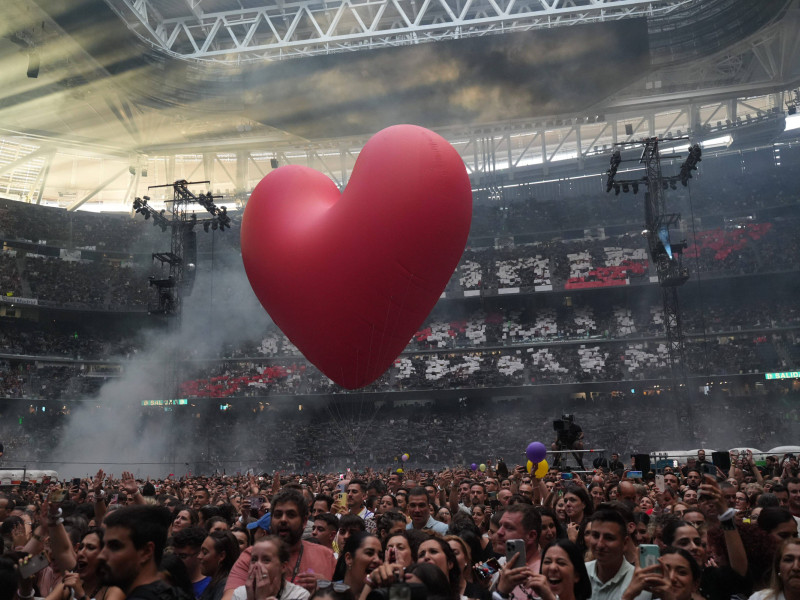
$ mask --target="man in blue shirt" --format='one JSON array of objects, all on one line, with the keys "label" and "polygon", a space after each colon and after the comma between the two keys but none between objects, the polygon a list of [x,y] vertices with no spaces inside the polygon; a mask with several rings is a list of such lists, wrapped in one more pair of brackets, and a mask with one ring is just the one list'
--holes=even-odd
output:
[{"label": "man in blue shirt", "polygon": [[409,493],[407,509],[412,522],[407,525],[407,529],[431,530],[442,535],[446,534],[448,529],[448,525],[442,522],[436,520],[431,516],[429,498],[425,487],[414,487]]}]

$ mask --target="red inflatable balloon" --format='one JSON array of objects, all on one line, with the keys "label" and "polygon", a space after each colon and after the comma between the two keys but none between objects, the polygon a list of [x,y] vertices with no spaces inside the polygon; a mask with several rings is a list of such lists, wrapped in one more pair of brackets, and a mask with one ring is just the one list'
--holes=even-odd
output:
[{"label": "red inflatable balloon", "polygon": [[360,153],[345,191],[341,194],[329,177],[303,166],[285,166],[271,172],[255,187],[242,218],[241,247],[245,269],[253,290],[275,323],[309,360],[334,382],[351,390],[373,383],[394,362],[435,305],[463,253],[470,227],[472,207],[471,187],[464,163],[454,148],[441,136],[418,126],[400,125],[383,130],[371,138]]}]

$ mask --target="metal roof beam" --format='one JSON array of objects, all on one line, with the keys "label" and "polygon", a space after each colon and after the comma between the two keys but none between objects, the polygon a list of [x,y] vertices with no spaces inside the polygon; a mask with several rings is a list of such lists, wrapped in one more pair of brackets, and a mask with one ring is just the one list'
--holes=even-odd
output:
[{"label": "metal roof beam", "polygon": [[416,0],[352,0],[328,1],[306,0],[271,4],[258,7],[204,13],[191,3],[185,16],[163,18],[148,0],[105,0],[136,34],[168,53],[181,58],[218,60],[275,59],[403,45],[505,32],[565,26],[583,23],[667,14],[696,0],[572,0],[568,2],[553,0],[467,0],[455,8],[451,0],[426,0],[418,5]]},{"label": "metal roof beam", "polygon": [[101,191],[128,170],[128,167],[124,167],[107,179],[81,199],[76,201],[67,208],[67,211],[75,211],[81,206]]}]

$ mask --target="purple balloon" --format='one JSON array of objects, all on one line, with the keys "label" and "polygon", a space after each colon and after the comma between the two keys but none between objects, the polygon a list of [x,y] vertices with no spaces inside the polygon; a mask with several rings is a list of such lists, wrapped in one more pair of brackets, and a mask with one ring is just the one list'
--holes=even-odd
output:
[{"label": "purple balloon", "polygon": [[476,471],[478,467],[479,466],[475,463],[472,463],[471,466],[471,470]]},{"label": "purple balloon", "polygon": [[546,455],[546,447],[540,442],[536,441],[529,444],[526,450],[526,455],[528,459],[535,465],[545,459]]}]

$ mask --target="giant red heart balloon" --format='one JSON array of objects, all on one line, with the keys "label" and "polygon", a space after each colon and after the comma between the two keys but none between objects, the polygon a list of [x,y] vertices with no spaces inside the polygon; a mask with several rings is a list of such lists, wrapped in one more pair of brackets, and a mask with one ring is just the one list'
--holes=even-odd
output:
[{"label": "giant red heart balloon", "polygon": [[245,269],[254,292],[275,323],[306,357],[333,381],[348,389],[360,388],[376,380],[400,354],[438,301],[464,250],[471,222],[472,202],[470,182],[462,158],[444,138],[419,126],[399,125],[385,129],[371,138],[360,153],[344,193],[324,174],[302,166],[283,166],[271,172],[255,187],[242,217],[241,246]]}]

